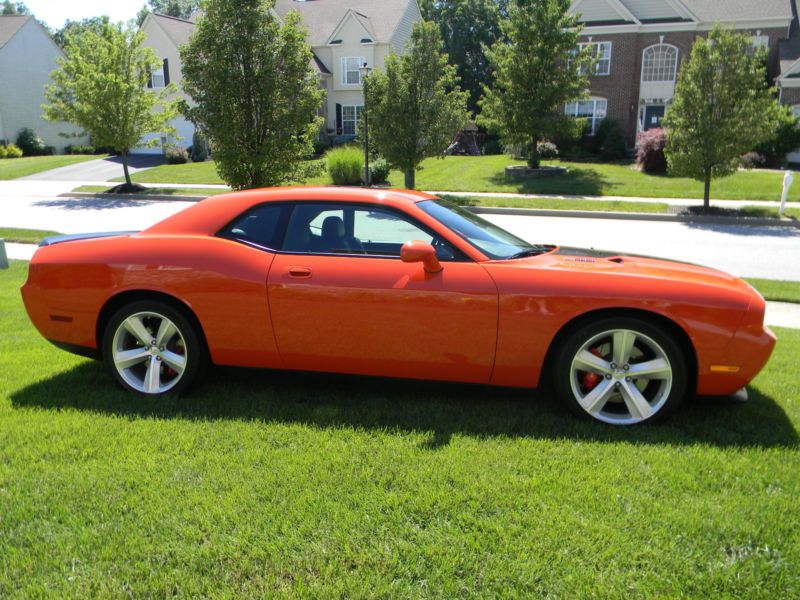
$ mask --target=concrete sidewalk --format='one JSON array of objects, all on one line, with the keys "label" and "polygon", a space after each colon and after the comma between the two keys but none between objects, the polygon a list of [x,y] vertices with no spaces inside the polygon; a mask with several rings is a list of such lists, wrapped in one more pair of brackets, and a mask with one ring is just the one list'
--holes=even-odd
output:
[{"label": "concrete sidewalk", "polygon": [[[781,302],[768,301],[765,319],[765,324],[771,326],[800,329],[800,304]],[[7,254],[9,259],[26,260],[30,260],[37,247],[37,246],[30,244],[7,243],[6,248]]]}]

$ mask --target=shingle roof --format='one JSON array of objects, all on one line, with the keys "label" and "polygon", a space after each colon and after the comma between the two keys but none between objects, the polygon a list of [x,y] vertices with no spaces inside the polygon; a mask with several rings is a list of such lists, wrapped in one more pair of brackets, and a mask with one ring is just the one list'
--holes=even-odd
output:
[{"label": "shingle roof", "polygon": [[0,15],[0,48],[2,48],[21,28],[32,16],[20,16]]},{"label": "shingle roof", "polygon": [[682,0],[683,4],[703,23],[712,23],[717,21],[730,22],[768,18],[779,18],[784,17],[788,19],[792,17],[791,0]]},{"label": "shingle roof", "polygon": [[151,17],[160,25],[167,35],[177,47],[187,44],[191,35],[194,31],[196,27],[196,23],[192,21],[155,13],[151,13]]},{"label": "shingle roof", "polygon": [[309,31],[308,42],[312,47],[324,45],[349,10],[355,11],[363,25],[374,34],[376,42],[389,42],[408,7],[409,0],[308,0],[304,1],[288,0],[276,0],[275,10],[283,19],[290,10],[298,11]]},{"label": "shingle roof", "polygon": [[[781,41],[779,49],[780,71],[780,75],[786,75],[789,70],[800,58],[800,37],[794,35],[790,39]],[[794,74],[788,76],[794,77],[798,75]]]}]

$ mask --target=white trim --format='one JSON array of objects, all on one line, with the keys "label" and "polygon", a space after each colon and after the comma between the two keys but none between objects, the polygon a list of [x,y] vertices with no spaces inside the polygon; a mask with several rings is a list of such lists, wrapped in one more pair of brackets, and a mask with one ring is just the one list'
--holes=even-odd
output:
[{"label": "white trim", "polygon": [[[659,43],[653,44],[644,48],[643,47],[641,58],[640,83],[672,83],[676,82],[680,53],[680,49],[675,45],[659,41]],[[647,51],[662,46],[675,49],[675,59],[673,69],[673,75],[672,79],[658,80],[644,80],[645,66],[645,55]]]},{"label": "white trim", "polygon": [[[637,24],[641,22],[618,0],[605,0],[606,4],[612,9],[624,20]],[[569,12],[573,14],[579,12],[578,9],[586,0],[578,0],[571,7]]]},{"label": "white trim", "polygon": [[[614,25],[606,25],[594,26],[589,23],[583,23],[582,36],[630,33],[650,33],[696,31],[709,31],[713,29],[715,23],[683,22],[671,23],[626,24]],[[740,21],[733,23],[735,31],[757,29],[766,29],[788,27],[791,23],[791,16],[747,21]],[[730,22],[723,21],[722,24],[730,24]]]},{"label": "white trim", "polygon": [[795,77],[793,78],[779,78],[778,81],[780,89],[789,89],[800,88],[800,77]]},{"label": "white trim", "polygon": [[[362,56],[341,56],[341,85],[350,87],[353,86],[361,86],[361,76],[359,68],[366,63],[366,58]],[[347,66],[347,60],[355,60],[358,62],[358,66],[355,70],[358,75],[358,82],[352,83],[347,81],[347,73],[352,71],[348,71]]]},{"label": "white trim", "polygon": [[699,23],[699,20],[689,9],[681,0],[666,0],[667,4],[668,4],[679,13],[684,14],[682,15],[695,23]]}]

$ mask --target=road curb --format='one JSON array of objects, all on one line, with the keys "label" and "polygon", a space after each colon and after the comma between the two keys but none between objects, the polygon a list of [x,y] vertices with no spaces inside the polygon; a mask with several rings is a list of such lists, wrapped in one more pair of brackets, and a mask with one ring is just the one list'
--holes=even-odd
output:
[{"label": "road curb", "polygon": [[162,202],[176,201],[189,202],[200,202],[209,196],[193,196],[171,195],[156,195],[134,194],[114,194],[83,192],[69,192],[58,195],[62,198],[94,198],[105,199],[128,200],[147,202],[151,202],[155,201]]},{"label": "road curb", "polygon": [[585,218],[621,220],[631,220],[715,224],[725,225],[770,226],[800,228],[800,221],[788,219],[759,218],[691,215],[676,215],[656,213],[642,213],[599,211],[583,211],[495,207],[475,206],[465,206],[465,208],[476,214],[483,214],[550,217]]}]

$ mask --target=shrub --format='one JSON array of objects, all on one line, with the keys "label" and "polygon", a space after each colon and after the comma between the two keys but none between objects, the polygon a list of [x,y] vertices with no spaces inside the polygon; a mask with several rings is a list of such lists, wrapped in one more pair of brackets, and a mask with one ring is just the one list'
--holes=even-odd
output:
[{"label": "shrub", "polygon": [[207,143],[203,137],[195,131],[193,135],[193,142],[189,152],[192,162],[205,162],[208,158]]},{"label": "shrub", "polygon": [[756,147],[754,151],[764,156],[766,166],[781,166],[785,159],[785,155],[800,147],[800,122],[793,112],[792,107],[781,105],[774,135],[768,140]]},{"label": "shrub", "polygon": [[619,125],[615,120],[608,118],[604,118],[599,124],[597,129],[596,136],[597,151],[602,160],[618,160],[623,158],[627,155],[627,150],[624,139],[619,129]]},{"label": "shrub", "polygon": [[185,148],[179,147],[168,147],[165,151],[165,157],[168,164],[184,164],[189,161],[189,157],[188,153]]},{"label": "shrub", "polygon": [[500,141],[498,136],[494,135],[487,136],[482,149],[484,155],[496,155],[503,154],[503,147]]},{"label": "shrub", "polygon": [[47,148],[43,140],[31,128],[22,128],[19,132],[16,145],[20,148],[25,156],[36,156],[46,154]]},{"label": "shrub", "polygon": [[5,159],[6,157],[6,148],[4,145],[0,144],[0,159]]},{"label": "shrub", "polygon": [[637,135],[637,153],[636,164],[643,171],[649,173],[666,173],[667,169],[667,164],[664,152],[666,144],[666,136],[663,128],[656,128],[641,132]]},{"label": "shrub", "polygon": [[75,155],[91,154],[95,154],[96,150],[94,146],[88,145],[68,145],[65,149],[65,153]]},{"label": "shrub", "polygon": [[23,151],[17,146],[13,144],[10,144],[5,147],[6,157],[7,158],[11,159],[15,158],[19,158],[23,156]]},{"label": "shrub", "polygon": [[542,159],[553,159],[558,158],[559,154],[558,148],[554,143],[545,140],[537,143],[537,151],[539,155]]},{"label": "shrub", "polygon": [[762,167],[764,166],[767,160],[765,156],[755,151],[752,151],[745,154],[740,157],[740,166],[745,169],[752,169]]},{"label": "shrub", "polygon": [[379,184],[387,182],[390,170],[390,167],[388,163],[383,157],[380,157],[370,163],[370,178],[372,183]]},{"label": "shrub", "polygon": [[330,150],[326,156],[326,161],[327,169],[335,185],[357,185],[361,183],[362,175],[364,167],[364,157],[360,147],[352,146],[343,146]]}]

